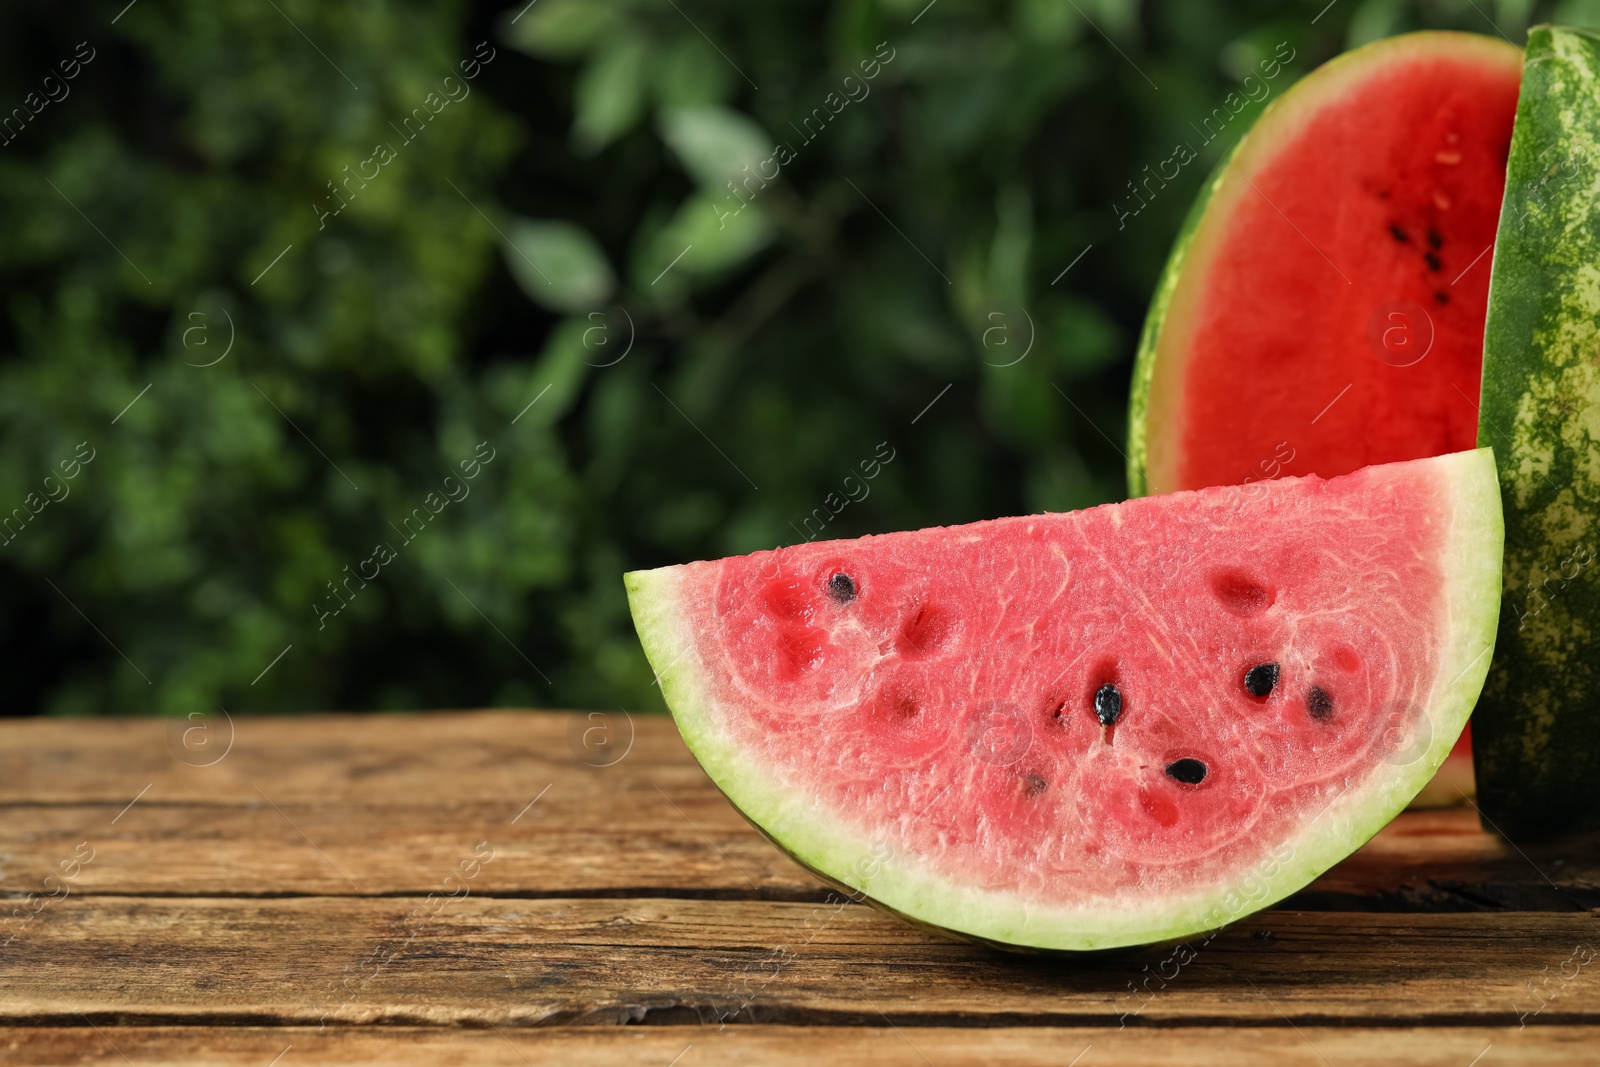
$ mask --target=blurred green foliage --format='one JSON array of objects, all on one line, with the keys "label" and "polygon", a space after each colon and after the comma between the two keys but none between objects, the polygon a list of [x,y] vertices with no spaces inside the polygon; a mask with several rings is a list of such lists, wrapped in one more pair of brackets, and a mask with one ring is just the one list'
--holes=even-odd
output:
[{"label": "blurred green foliage", "polygon": [[[1296,52],[1273,92],[1352,43],[1428,25],[1521,36],[1531,18],[1600,24],[1600,0],[1262,3],[1213,0],[848,0],[738,4],[700,0],[538,0],[529,6],[434,0],[138,2],[15,3],[0,13],[0,108],[23,108],[0,149],[5,309],[0,334],[0,508],[24,508],[0,549],[6,713],[165,713],[518,704],[650,708],[660,701],[627,619],[621,571],[802,541],[827,517],[827,537],[1083,506],[1118,497],[1128,360],[1147,296],[1189,199],[1242,122],[1121,228],[1111,205],[1282,41]],[[865,497],[832,515],[826,500],[883,441],[896,451]],[[376,579],[344,581],[383,541],[396,552]],[[445,482],[483,441],[495,456],[470,482]],[[95,457],[62,480],[82,441]],[[93,52],[69,81],[60,63]]]}]

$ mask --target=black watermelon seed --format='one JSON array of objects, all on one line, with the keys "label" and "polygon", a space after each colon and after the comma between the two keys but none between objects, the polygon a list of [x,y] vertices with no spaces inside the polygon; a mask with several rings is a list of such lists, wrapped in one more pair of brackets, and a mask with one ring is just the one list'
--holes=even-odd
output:
[{"label": "black watermelon seed", "polygon": [[1113,683],[1105,683],[1095,693],[1093,703],[1096,716],[1101,725],[1107,727],[1115,725],[1120,718],[1123,710],[1123,704],[1120,692]]},{"label": "black watermelon seed", "polygon": [[1442,270],[1442,262],[1436,254],[1431,251],[1425,254],[1425,261],[1430,271],[1436,272]]},{"label": "black watermelon seed", "polygon": [[1436,291],[1433,298],[1441,305],[1445,305],[1449,303],[1449,295],[1443,291]]},{"label": "black watermelon seed", "polygon": [[1273,691],[1279,676],[1279,666],[1275,663],[1264,663],[1250,668],[1244,675],[1244,686],[1251,695],[1257,697],[1266,697]]},{"label": "black watermelon seed", "polygon": [[1442,247],[1442,237],[1436,229],[1430,228],[1427,233],[1427,242],[1431,248],[1437,250]]},{"label": "black watermelon seed", "polygon": [[836,601],[841,604],[848,603],[856,597],[857,593],[854,581],[846,573],[838,572],[831,577],[827,584],[828,594]]},{"label": "black watermelon seed", "polygon": [[1409,237],[1405,230],[1396,224],[1391,224],[1389,228],[1391,234],[1397,242],[1405,243],[1409,243]]},{"label": "black watermelon seed", "polygon": [[1168,776],[1181,783],[1191,785],[1198,785],[1204,780],[1208,773],[1206,765],[1202,761],[1191,758],[1184,758],[1171,763],[1165,768],[1165,772]]},{"label": "black watermelon seed", "polygon": [[1048,787],[1047,781],[1041,776],[1037,774],[1028,774],[1023,781],[1026,796],[1035,797],[1043,793]]},{"label": "black watermelon seed", "polygon": [[1333,703],[1331,697],[1320,687],[1312,686],[1307,695],[1307,703],[1308,711],[1312,718],[1321,721],[1325,720],[1331,717],[1333,713]]}]

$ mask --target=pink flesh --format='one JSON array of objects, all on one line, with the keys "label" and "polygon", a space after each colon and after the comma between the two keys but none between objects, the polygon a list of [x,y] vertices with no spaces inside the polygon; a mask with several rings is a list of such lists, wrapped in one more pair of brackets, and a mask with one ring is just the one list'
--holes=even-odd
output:
[{"label": "pink flesh", "polygon": [[[1322,107],[1256,173],[1226,221],[1226,237],[1207,267],[1183,378],[1183,430],[1175,476],[1162,475],[1157,491],[1228,484],[1285,473],[1335,476],[1368,466],[1474,448],[1490,264],[1521,71],[1517,62],[1487,62],[1473,55],[1422,52],[1404,62],[1391,62]],[[1171,424],[1157,415],[1149,432],[1167,434]]]},{"label": "pink flesh", "polygon": [[[1238,878],[1382,761],[1375,740],[1418,719],[1439,659],[1442,492],[1422,464],[1374,468],[1335,481],[1307,478],[1141,499],[1082,511],[799,546],[687,567],[682,599],[712,701],[728,709],[734,741],[759,767],[877,838],[921,856],[957,882],[1063,902],[1130,890],[1180,890]],[[1124,711],[1113,731],[1100,727],[1092,696],[1107,681],[1119,686]],[[1268,661],[1281,665],[1277,687],[1265,700],[1246,694],[1245,670]],[[1209,773],[1200,785],[1181,784],[1163,770],[1182,757],[1204,761]],[[827,582],[840,571],[852,577],[859,594],[846,604],[829,597]],[[1318,722],[1307,712],[1312,685],[1332,697],[1333,716]]]}]

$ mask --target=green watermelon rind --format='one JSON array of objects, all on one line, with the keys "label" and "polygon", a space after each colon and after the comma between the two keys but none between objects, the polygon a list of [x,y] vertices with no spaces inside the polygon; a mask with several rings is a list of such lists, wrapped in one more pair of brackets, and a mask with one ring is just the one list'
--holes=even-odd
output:
[{"label": "green watermelon rind", "polygon": [[1148,423],[1161,339],[1187,265],[1204,230],[1221,224],[1208,214],[1213,202],[1225,197],[1231,180],[1256,173],[1259,160],[1270,159],[1273,139],[1282,130],[1293,131],[1302,123],[1299,108],[1312,107],[1370,69],[1380,69],[1399,53],[1436,49],[1496,56],[1503,62],[1518,49],[1498,39],[1455,31],[1420,31],[1383,39],[1335,57],[1300,80],[1265,107],[1257,120],[1218,164],[1202,186],[1178,234],[1156,286],[1139,339],[1131,378],[1126,449],[1128,493],[1131,497],[1170,491],[1170,486],[1150,485]]},{"label": "green watermelon rind", "polygon": [[1154,292],[1139,338],[1130,388],[1126,461],[1126,473],[1129,497],[1139,497],[1152,493],[1147,474],[1147,445],[1145,428],[1158,341],[1192,241],[1214,193],[1228,174],[1229,164],[1249,136],[1247,132],[1219,162],[1198,193],[1178,233]]},{"label": "green watermelon rind", "polygon": [[684,741],[715,784],[749,820],[803,865],[868,901],[919,923],[1008,948],[1081,951],[1173,940],[1222,926],[1298,891],[1385,826],[1431,779],[1463,729],[1488,669],[1500,607],[1502,528],[1492,449],[1480,450],[1413,462],[1437,465],[1441,499],[1453,501],[1449,532],[1439,556],[1446,601],[1439,668],[1426,707],[1431,741],[1420,757],[1348,787],[1295,839],[1289,854],[1259,871],[1248,889],[1224,885],[1173,903],[1126,898],[1094,908],[1052,909],[1016,895],[957,885],[893,851],[890,843],[809,804],[799,790],[787,787],[757,760],[746,755],[718,727],[720,711],[709,705],[707,667],[698,657],[691,613],[681,607],[684,598],[707,591],[688,588],[692,568],[672,567],[626,574],[625,581],[636,628]]},{"label": "green watermelon rind", "polygon": [[1532,28],[1510,151],[1505,197],[1492,261],[1478,440],[1497,449],[1507,537],[1504,607],[1495,661],[1473,730],[1480,807],[1491,825],[1513,837],[1535,837],[1600,826],[1600,795],[1593,786],[1600,755],[1600,563],[1600,328],[1600,34],[1568,27]]}]

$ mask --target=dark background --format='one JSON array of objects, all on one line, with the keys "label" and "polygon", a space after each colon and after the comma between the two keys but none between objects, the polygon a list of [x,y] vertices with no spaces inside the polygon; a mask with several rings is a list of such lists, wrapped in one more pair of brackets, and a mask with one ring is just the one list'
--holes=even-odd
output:
[{"label": "dark background", "polygon": [[[661,707],[628,619],[621,572],[802,541],[1085,506],[1121,497],[1127,379],[1146,300],[1188,203],[1213,164],[1265,104],[1253,102],[1136,216],[1128,190],[1235,91],[1271,94],[1346,47],[1410,28],[1449,27],[1522,39],[1540,18],[1600,25],[1600,0],[1281,3],[1101,0],[760,2],[551,0],[523,3],[113,0],[109,3],[8,3],[0,11],[0,116],[20,107],[0,148],[0,513],[15,516],[0,542],[0,712],[129,714],[526,705],[645,709]],[[741,212],[724,182],[780,140],[796,154]],[[336,217],[328,184],[364,167],[381,141],[394,155]],[[426,501],[480,444],[493,459],[435,515]],[[372,582],[330,589],[381,542],[397,553]],[[1296,56],[1270,83],[1243,79],[1282,46]],[[815,107],[829,113],[856,93],[809,143],[796,129]],[[892,56],[868,83],[843,81],[875,53]],[[396,527],[419,506],[428,521],[409,543]],[[859,464],[893,454],[868,483]],[[63,82],[60,62],[93,55]],[[463,83],[461,61],[490,57]],[[94,457],[62,481],[73,455]]]}]

